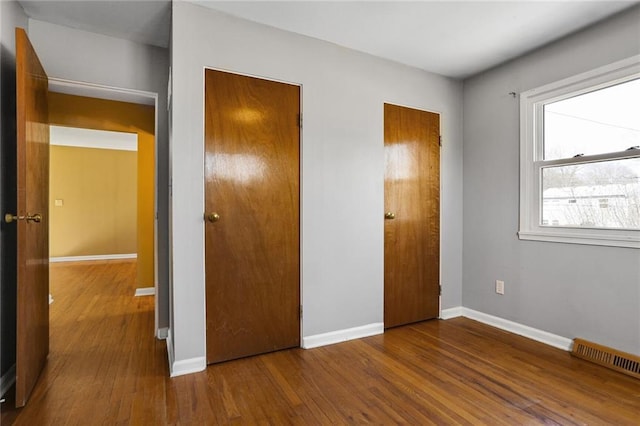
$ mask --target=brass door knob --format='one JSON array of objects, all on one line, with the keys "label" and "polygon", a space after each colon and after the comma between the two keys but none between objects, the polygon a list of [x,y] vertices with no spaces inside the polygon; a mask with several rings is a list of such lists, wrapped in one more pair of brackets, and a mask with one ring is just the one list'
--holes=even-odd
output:
[{"label": "brass door knob", "polygon": [[5,222],[7,223],[11,223],[18,220],[23,219],[24,219],[24,216],[19,216],[8,213],[6,213],[4,217]]},{"label": "brass door knob", "polygon": [[212,212],[205,215],[207,221],[214,223],[220,220],[220,218],[219,214],[215,212]]},{"label": "brass door knob", "polygon": [[20,216],[7,213],[4,217],[6,223],[11,223],[18,220],[25,220],[28,222],[34,222],[38,223],[42,221],[42,216],[39,214],[34,214],[32,215],[28,214],[25,216]]},{"label": "brass door knob", "polygon": [[390,220],[395,219],[395,215],[394,213],[389,211],[390,212],[386,212],[384,216],[386,218],[384,219]]}]

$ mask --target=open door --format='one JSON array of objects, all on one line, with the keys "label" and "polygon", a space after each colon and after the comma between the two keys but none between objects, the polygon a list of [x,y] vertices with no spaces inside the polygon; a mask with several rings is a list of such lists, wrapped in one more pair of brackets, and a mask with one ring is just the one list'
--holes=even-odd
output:
[{"label": "open door", "polygon": [[16,89],[17,131],[17,215],[5,215],[6,222],[17,222],[17,309],[16,364],[16,406],[21,407],[25,405],[45,364],[49,348],[49,306],[48,302],[49,286],[48,204],[49,192],[49,136],[48,113],[48,78],[24,30],[16,28]]}]

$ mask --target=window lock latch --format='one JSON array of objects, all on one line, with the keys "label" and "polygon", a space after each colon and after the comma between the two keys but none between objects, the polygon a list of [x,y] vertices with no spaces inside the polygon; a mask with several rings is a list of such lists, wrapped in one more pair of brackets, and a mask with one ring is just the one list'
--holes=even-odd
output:
[{"label": "window lock latch", "polygon": [[575,158],[583,157],[585,155],[582,153],[580,153],[575,155],[572,157]]},{"label": "window lock latch", "polygon": [[636,150],[640,149],[640,145],[635,145],[637,146],[632,146],[625,150],[628,151]]}]

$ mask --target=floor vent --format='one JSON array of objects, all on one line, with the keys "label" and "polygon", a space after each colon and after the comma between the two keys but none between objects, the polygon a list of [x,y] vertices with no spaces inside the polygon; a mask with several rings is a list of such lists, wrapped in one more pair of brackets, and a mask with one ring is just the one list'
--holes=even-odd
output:
[{"label": "floor vent", "polygon": [[582,339],[576,338],[573,345],[572,355],[595,363],[631,376],[640,379],[640,357],[633,355],[591,342]]}]

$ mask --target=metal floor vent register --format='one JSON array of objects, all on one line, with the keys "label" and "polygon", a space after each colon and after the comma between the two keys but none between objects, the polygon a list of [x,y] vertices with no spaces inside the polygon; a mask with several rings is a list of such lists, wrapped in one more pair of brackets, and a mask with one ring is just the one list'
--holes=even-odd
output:
[{"label": "metal floor vent register", "polygon": [[587,341],[575,337],[573,346],[572,355],[592,362],[623,373],[636,378],[640,379],[640,357]]}]

